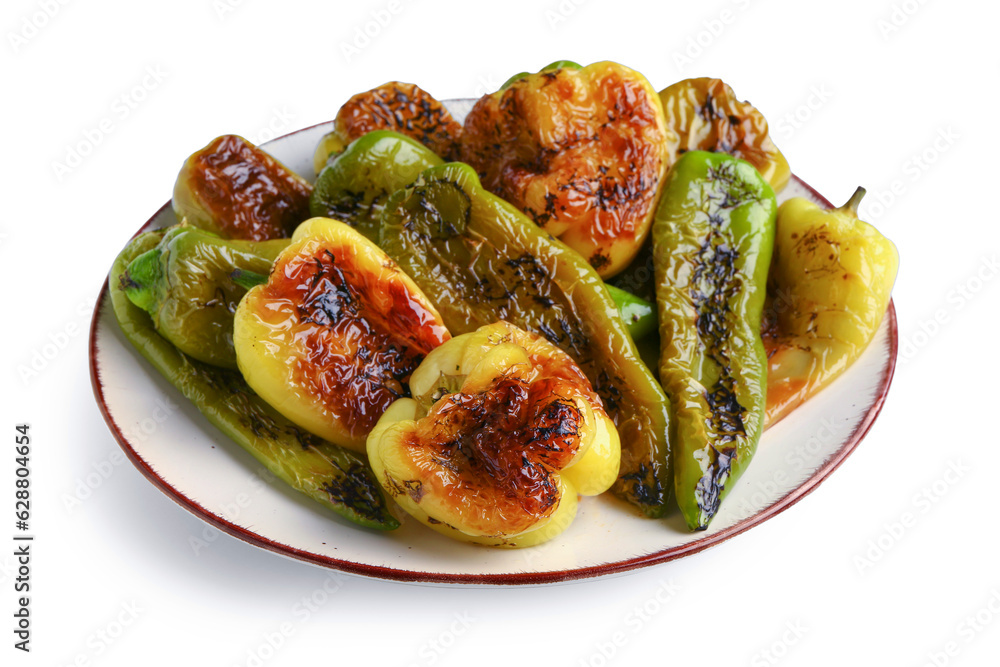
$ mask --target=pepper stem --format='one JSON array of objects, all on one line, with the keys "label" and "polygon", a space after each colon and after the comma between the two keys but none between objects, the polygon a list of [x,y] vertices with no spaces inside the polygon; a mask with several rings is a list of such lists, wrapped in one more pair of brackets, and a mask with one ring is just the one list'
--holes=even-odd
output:
[{"label": "pepper stem", "polygon": [[865,188],[859,186],[849,200],[842,206],[838,210],[845,212],[856,218],[858,217],[858,209],[861,202],[866,193]]},{"label": "pepper stem", "polygon": [[229,274],[234,283],[248,290],[256,286],[261,285],[266,283],[268,279],[267,275],[258,273],[243,269],[236,268]]},{"label": "pepper stem", "polygon": [[124,273],[119,276],[120,287],[131,302],[145,311],[152,313],[155,307],[155,288],[157,284],[163,277],[163,269],[160,259],[162,253],[160,249],[154,248],[135,258],[127,267]]}]

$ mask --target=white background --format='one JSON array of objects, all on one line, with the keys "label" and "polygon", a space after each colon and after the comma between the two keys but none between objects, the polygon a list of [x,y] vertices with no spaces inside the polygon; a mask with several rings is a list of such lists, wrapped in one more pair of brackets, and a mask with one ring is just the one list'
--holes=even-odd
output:
[{"label": "white background", "polygon": [[[795,665],[987,665],[1000,653],[1000,571],[997,567],[996,434],[997,214],[998,64],[996,3],[850,0],[820,5],[791,0],[688,2],[449,2],[204,0],[168,3],[7,0],[0,11],[3,153],[1,162],[0,277],[5,302],[0,471],[0,536],[13,534],[13,425],[31,423],[33,447],[33,652],[14,651],[12,549],[0,547],[0,663],[10,664],[213,665],[293,664],[478,665],[504,664],[625,665],[651,658],[658,664]],[[304,619],[295,605],[324,586],[329,572],[273,555],[223,535],[197,554],[189,542],[205,525],[166,498],[126,462],[116,466],[118,448],[95,406],[88,373],[86,335],[91,309],[112,259],[133,232],[167,199],[183,158],[221,133],[240,133],[256,141],[330,119],[350,95],[393,79],[416,82],[439,98],[472,97],[494,90],[511,74],[562,59],[619,61],[643,72],[658,89],[687,76],[719,75],[764,112],[795,173],[839,204],[861,183],[870,191],[861,212],[897,244],[902,261],[895,289],[901,348],[895,381],[881,417],[857,451],[816,491],[778,517],[705,553],[620,577],[544,588],[482,589],[422,587],[344,577],[326,603]],[[107,475],[80,503],[67,503],[98,469]],[[388,24],[345,55],[375,14]],[[98,145],[66,172],[69,150],[89,141]]]}]

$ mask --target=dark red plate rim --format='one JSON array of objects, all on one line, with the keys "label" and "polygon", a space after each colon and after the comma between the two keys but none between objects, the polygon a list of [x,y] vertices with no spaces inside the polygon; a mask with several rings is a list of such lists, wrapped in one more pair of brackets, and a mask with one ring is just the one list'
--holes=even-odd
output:
[{"label": "dark red plate rim", "polygon": [[[89,333],[89,362],[92,387],[103,418],[129,460],[150,482],[182,507],[220,530],[251,544],[287,557],[356,575],[403,582],[490,585],[521,585],[556,583],[616,574],[681,558],[721,543],[773,517],[792,506],[811,492],[844,462],[870,430],[882,408],[894,375],[898,351],[898,329],[894,304],[891,300],[887,316],[889,330],[889,357],[874,401],[845,444],[820,468],[801,484],[770,506],[734,525],[696,541],[639,557],[599,565],[568,570],[493,574],[434,573],[391,568],[337,559],[302,550],[271,540],[221,518],[185,495],[156,473],[132,446],[112,416],[105,401],[103,388],[98,375],[97,346],[97,327],[109,286],[106,278],[96,303]],[[793,179],[827,207],[832,208],[830,202],[794,174]],[[168,200],[135,234],[145,231],[170,204]],[[291,133],[285,137],[312,129],[315,125]]]}]

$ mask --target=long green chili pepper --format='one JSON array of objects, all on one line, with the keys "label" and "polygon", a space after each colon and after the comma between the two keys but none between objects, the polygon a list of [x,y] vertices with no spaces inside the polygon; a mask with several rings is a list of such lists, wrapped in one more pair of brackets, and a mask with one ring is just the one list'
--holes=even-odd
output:
[{"label": "long green chili pepper", "polygon": [[653,247],[661,345],[660,378],[673,406],[673,457],[676,500],[690,529],[706,529],[730,489],[748,465],[763,429],[766,392],[767,361],[760,333],[768,270],[774,242],[776,203],[772,189],[751,164],[724,154],[693,151],[686,153],[671,169],[653,226]]},{"label": "long green chili pepper", "polygon": [[165,229],[142,234],[129,243],[113,263],[109,282],[113,310],[124,334],[143,357],[187,398],[192,401],[209,421],[252,455],[280,479],[345,518],[364,526],[381,529],[395,529],[399,523],[389,512],[385,498],[367,463],[360,455],[331,444],[303,431],[283,417],[250,390],[238,372],[209,365],[188,357],[156,332],[149,315],[129,300],[120,281],[130,263],[144,253],[156,248],[166,234]]},{"label": "long green chili pepper", "polygon": [[290,243],[288,239],[262,241],[226,240],[211,232],[188,225],[178,225],[168,229],[156,246],[132,260],[120,278],[120,287],[131,301],[149,314],[158,333],[176,346],[181,352],[202,362],[233,369],[237,368],[233,337],[233,313],[246,290],[232,275],[234,271],[267,273],[278,253]]},{"label": "long green chili pepper", "polygon": [[586,259],[540,229],[521,212],[483,188],[474,170],[466,164],[452,163],[426,170],[412,186],[392,194],[383,211],[380,244],[434,303],[453,336],[502,320],[540,334],[570,354],[580,364],[618,429],[622,445],[621,470],[613,491],[652,517],[663,516],[670,487],[667,398],[641,358],[605,285]]}]

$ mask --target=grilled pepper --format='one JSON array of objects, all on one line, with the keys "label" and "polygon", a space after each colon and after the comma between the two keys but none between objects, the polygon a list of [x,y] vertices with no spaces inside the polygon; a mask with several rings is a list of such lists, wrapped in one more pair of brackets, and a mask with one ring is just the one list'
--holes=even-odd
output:
[{"label": "grilled pepper", "polygon": [[[573,61],[567,60],[558,60],[542,68],[539,72],[546,72],[556,70],[563,68],[582,69],[581,65]],[[500,87],[500,91],[506,90],[511,85],[516,82],[531,75],[529,72],[521,72],[512,76]]]},{"label": "grilled pepper", "polygon": [[414,372],[409,385],[414,398],[398,400],[389,407],[368,438],[367,449],[373,470],[386,491],[406,511],[429,527],[456,539],[483,544],[513,547],[532,546],[555,536],[571,524],[577,509],[577,494],[596,495],[606,491],[617,477],[620,455],[618,435],[583,373],[567,354],[544,339],[503,321],[454,338],[432,351]]},{"label": "grilled pepper", "polygon": [[258,241],[289,237],[299,223],[309,217],[309,199],[312,188],[309,183],[278,161],[243,138],[235,135],[222,135],[189,157],[178,175],[173,194],[173,207],[178,219],[228,238]]},{"label": "grilled pepper", "polygon": [[424,169],[442,164],[442,160],[428,148],[410,138],[392,131],[375,130],[354,141],[322,170],[317,179],[310,202],[310,210],[314,216],[338,219],[352,226],[374,242],[378,242],[380,218],[385,202],[391,193],[412,183]]},{"label": "grilled pepper", "polygon": [[758,110],[747,102],[738,100],[730,87],[719,79],[705,77],[683,80],[668,87],[659,93],[665,115],[667,127],[675,133],[677,140],[670,145],[670,162],[674,162],[684,153],[691,150],[704,150],[729,154],[749,162],[757,168],[776,192],[785,187],[791,175],[789,164],[770,138],[767,121]]},{"label": "grilled pepper", "polygon": [[794,198],[783,203],[778,211],[774,252],[769,279],[769,299],[765,312],[771,322],[765,327],[764,344],[768,354],[767,421],[773,424],[829,383],[857,359],[873,338],[887,309],[898,266],[898,256],[895,246],[872,226],[858,219],[857,208],[866,191],[860,187],[843,207],[827,212],[806,199]]},{"label": "grilled pepper", "polygon": [[404,386],[411,373],[427,353],[450,337],[439,315],[414,282],[378,247],[342,222],[316,217],[299,226],[289,247],[278,256],[267,283],[252,288],[241,301],[235,314],[234,339],[238,364],[248,384],[281,413],[305,429],[332,442],[363,452],[367,435],[390,403],[406,395]]},{"label": "grilled pepper", "polygon": [[271,472],[297,490],[349,520],[371,528],[390,529],[398,527],[398,521],[390,514],[385,498],[366,461],[358,454],[324,441],[303,431],[279,414],[249,388],[237,372],[205,364],[185,355],[157,333],[148,314],[129,300],[119,282],[128,266],[138,257],[154,249],[164,240],[165,229],[138,235],[121,253],[115,261],[109,277],[110,293],[113,311],[126,338],[150,364],[199,409],[208,421],[248,452]]},{"label": "grilled pepper", "polygon": [[149,314],[157,332],[185,354],[201,362],[233,369],[238,368],[233,343],[233,315],[240,300],[247,290],[233,279],[237,270],[267,274],[275,258],[290,242],[284,239],[259,242],[222,239],[210,232],[186,225],[178,225],[168,229],[155,247],[135,258],[120,277],[120,287],[130,300]]},{"label": "grilled pepper", "polygon": [[540,335],[567,352],[580,365],[618,429],[622,446],[621,470],[614,491],[652,517],[664,514],[670,484],[667,398],[641,359],[616,307],[599,276],[580,255],[540,229],[513,206],[484,190],[472,167],[458,162],[426,170],[412,186],[392,194],[383,212],[380,245],[426,293],[454,335],[470,332],[501,319]]},{"label": "grilled pepper", "polygon": [[414,84],[393,81],[368,91],[354,95],[340,108],[334,121],[334,129],[322,138],[314,154],[314,165],[316,172],[320,173],[330,158],[340,153],[353,141],[372,131],[379,130],[392,130],[405,135],[421,143],[443,158],[450,159],[458,156],[458,142],[462,129],[442,103]]},{"label": "grilled pepper", "polygon": [[685,154],[671,170],[652,230],[661,346],[660,379],[672,402],[674,435],[672,443],[676,500],[690,529],[705,529],[716,513],[722,500],[748,464],[763,429],[767,362],[760,335],[768,269],[773,247],[776,203],[772,189],[751,164],[723,154],[695,151]]},{"label": "grilled pepper", "polygon": [[626,325],[633,340],[637,341],[656,330],[657,325],[655,305],[631,293],[607,283],[606,288],[617,306],[620,314]]},{"label": "grilled pepper", "polygon": [[480,99],[465,119],[461,143],[462,159],[479,171],[484,187],[515,205],[543,229],[582,254],[602,277],[614,275],[629,263],[648,234],[661,183],[668,164],[666,152],[668,136],[658,95],[642,75],[617,63],[601,62],[582,68],[567,66],[518,78],[506,88]]}]

